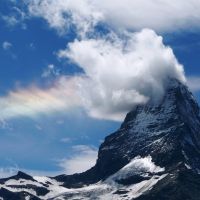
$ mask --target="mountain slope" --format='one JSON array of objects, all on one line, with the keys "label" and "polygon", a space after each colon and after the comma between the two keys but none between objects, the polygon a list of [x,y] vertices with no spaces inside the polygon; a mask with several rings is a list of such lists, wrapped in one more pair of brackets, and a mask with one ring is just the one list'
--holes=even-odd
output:
[{"label": "mountain slope", "polygon": [[[200,124],[199,107],[191,93],[185,85],[176,80],[169,80],[163,98],[156,102],[149,102],[145,105],[138,106],[132,111],[128,113],[119,130],[105,138],[99,149],[98,158],[95,166],[84,173],[71,175],[62,175],[51,178],[35,178],[21,173],[14,177],[0,180],[1,188],[14,193],[19,192],[27,192],[26,198],[32,199],[36,198],[43,199],[122,199],[154,200],[167,199],[173,200],[186,199],[196,200],[199,199],[200,193],[200,158]],[[12,186],[15,190],[11,189],[8,181],[15,182]],[[0,190],[0,195],[5,199],[10,199],[2,196]],[[23,184],[18,180],[24,180]]]},{"label": "mountain slope", "polygon": [[[158,165],[168,168],[182,161],[184,161],[194,169],[197,170],[200,165],[199,161],[200,155],[200,146],[199,142],[200,132],[200,127],[199,108],[193,97],[186,87],[175,80],[167,89],[163,100],[157,105],[150,103],[144,106],[139,106],[133,111],[128,114],[120,129],[115,133],[107,137],[105,141],[100,148],[97,164],[105,175],[109,174],[115,168],[120,168],[123,163],[127,163],[131,159],[139,155],[143,157],[150,155],[152,156],[154,162]],[[114,166],[109,169],[110,163]],[[112,162],[109,162],[111,158]]]}]

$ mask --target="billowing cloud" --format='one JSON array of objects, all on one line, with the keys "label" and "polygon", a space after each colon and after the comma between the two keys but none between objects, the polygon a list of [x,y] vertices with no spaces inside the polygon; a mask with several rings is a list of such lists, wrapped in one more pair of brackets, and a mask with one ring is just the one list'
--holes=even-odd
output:
[{"label": "billowing cloud", "polygon": [[77,145],[72,147],[72,156],[66,159],[63,159],[59,161],[59,165],[64,173],[69,174],[80,173],[85,171],[89,169],[95,165],[97,157],[98,152],[96,148],[84,145]]},{"label": "billowing cloud", "polygon": [[[123,2],[119,0],[102,1],[94,0],[59,0],[55,1],[51,0],[32,0],[26,2],[30,16],[42,17],[47,21],[50,27],[57,29],[60,33],[64,33],[73,26],[79,34],[79,40],[76,40],[69,44],[66,49],[59,51],[58,57],[69,59],[84,70],[84,74],[80,76],[75,76],[71,77],[72,85],[68,83],[61,87],[57,85],[45,91],[38,88],[32,88],[11,93],[7,96],[0,99],[0,109],[2,106],[4,115],[9,118],[13,116],[24,115],[29,115],[33,116],[39,113],[48,113],[56,111],[61,111],[78,105],[84,108],[87,112],[89,116],[101,119],[105,119],[121,121],[127,112],[133,109],[136,105],[145,103],[150,100],[155,100],[160,98],[164,92],[166,80],[170,77],[179,79],[184,82],[185,80],[183,67],[178,62],[171,48],[163,44],[162,37],[157,35],[154,31],[147,29],[134,33],[129,31],[148,27],[160,31],[169,31],[182,29],[186,28],[199,26],[200,14],[198,8],[200,4],[198,1],[192,0],[185,2],[179,0],[175,3],[169,0],[149,0],[148,2],[144,0],[124,0]],[[97,36],[94,27],[99,23],[104,23],[111,27],[110,33],[105,36]],[[42,76],[48,76],[50,73],[55,72],[54,66],[50,65]],[[64,95],[68,90],[71,94]],[[121,32],[119,34],[118,30],[127,30]],[[93,32],[92,37],[87,34]],[[11,104],[5,103],[8,99]],[[31,99],[29,100],[27,106],[27,99]]]},{"label": "billowing cloud", "polygon": [[67,48],[58,52],[58,57],[65,59],[66,58],[77,64],[85,72],[81,75],[77,75],[69,77],[60,76],[56,82],[50,88],[42,89],[35,86],[10,92],[7,96],[0,97],[0,103],[1,117],[3,120],[18,117],[37,117],[41,115],[47,115],[60,112],[66,112],[70,109],[80,107],[86,110],[89,116],[100,119],[122,121],[127,113],[139,104],[145,104],[148,100],[155,101],[162,97],[165,89],[165,85],[168,78],[175,78],[185,83],[183,66],[179,64],[171,48],[163,44],[162,37],[157,35],[153,30],[145,29],[140,32],[127,34],[125,40],[113,34],[107,38],[95,39],[76,40],[69,44]]},{"label": "billowing cloud", "polygon": [[1,119],[4,120],[10,119],[18,117],[30,117],[34,118],[43,115],[47,115],[58,112],[66,112],[70,109],[81,104],[76,94],[76,87],[75,78],[72,79],[63,77],[56,81],[52,87],[45,89],[40,88],[35,86],[31,86],[27,88],[20,88],[14,91],[11,91],[5,96],[0,97],[0,101]]},{"label": "billowing cloud", "polygon": [[69,58],[84,70],[85,74],[84,78],[79,79],[79,95],[82,100],[83,106],[86,109],[90,116],[101,119],[122,120],[127,112],[133,109],[136,105],[145,103],[149,100],[158,100],[163,94],[166,81],[169,77],[177,79],[184,82],[185,80],[183,67],[178,62],[171,48],[163,44],[162,37],[157,35],[153,30],[145,29],[140,32],[132,34],[129,34],[126,40],[125,40],[113,35],[111,39],[95,39],[77,40],[69,44],[67,49],[63,50],[58,53],[58,56],[64,58]]},{"label": "billowing cloud", "polygon": [[176,2],[169,0],[122,0],[100,0],[59,0],[55,1],[53,0],[28,0],[27,2],[29,9],[31,15],[42,17],[47,20],[50,26],[57,29],[62,32],[69,28],[71,24],[75,24],[77,28],[82,30],[83,32],[99,22],[103,22],[116,29],[139,30],[143,28],[150,28],[159,31],[166,32],[199,28],[200,26],[200,10],[198,9],[200,6],[200,1],[196,0],[189,0],[185,1],[181,0],[176,0]]}]

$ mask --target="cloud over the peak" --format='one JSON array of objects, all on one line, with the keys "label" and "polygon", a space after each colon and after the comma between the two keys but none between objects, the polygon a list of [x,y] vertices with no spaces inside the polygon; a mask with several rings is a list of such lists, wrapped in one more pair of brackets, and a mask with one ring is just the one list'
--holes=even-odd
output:
[{"label": "cloud over the peak", "polygon": [[81,107],[86,110],[89,116],[100,119],[121,121],[125,117],[126,113],[133,109],[136,105],[145,103],[149,100],[156,100],[163,96],[166,80],[170,77],[185,82],[183,66],[179,64],[171,48],[163,44],[162,37],[158,35],[153,31],[148,29],[143,29],[142,31],[134,33],[130,33],[124,38],[119,38],[117,35],[113,34],[108,37],[97,39],[91,39],[77,40],[68,44],[67,48],[58,52],[58,57],[65,59],[69,59],[81,68],[85,73],[68,77],[59,76],[54,84],[50,88],[44,89],[34,86],[12,91],[6,96],[0,97],[0,102],[1,118],[4,120],[17,117],[36,117],[42,115],[47,115],[62,112],[66,112],[70,109],[76,107]]},{"label": "cloud over the peak", "polygon": [[112,36],[112,39],[87,39],[79,41],[77,40],[69,44],[67,49],[63,50],[58,53],[58,56],[64,58],[69,58],[84,70],[85,74],[84,78],[79,79],[79,93],[84,107],[88,112],[90,116],[102,119],[118,120],[122,120],[127,112],[133,109],[136,105],[145,103],[150,99],[157,99],[163,95],[165,82],[169,77],[178,79],[184,82],[185,80],[183,67],[178,62],[171,48],[163,44],[162,37],[157,35],[153,30],[145,29],[140,32],[128,35],[126,39],[124,40],[116,36]]},{"label": "cloud over the peak", "polygon": [[137,30],[144,28],[150,28],[157,31],[166,32],[176,31],[186,29],[184,30],[199,28],[200,26],[200,10],[199,12],[200,2],[197,0],[186,0],[188,1],[178,0],[174,1],[168,0],[119,0],[70,0],[56,0],[58,1],[50,0],[34,0],[27,1],[31,15],[42,17],[46,19],[51,27],[64,31],[72,25],[70,24],[75,24],[80,30],[80,28],[84,31],[95,24],[100,21],[118,29]]}]

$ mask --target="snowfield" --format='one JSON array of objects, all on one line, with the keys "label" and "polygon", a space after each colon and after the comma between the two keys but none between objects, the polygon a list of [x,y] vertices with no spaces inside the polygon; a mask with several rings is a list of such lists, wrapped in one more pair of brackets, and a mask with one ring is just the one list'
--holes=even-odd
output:
[{"label": "snowfield", "polygon": [[[112,175],[105,180],[97,183],[80,188],[76,189],[68,189],[60,185],[63,184],[51,178],[46,177],[34,176],[32,180],[18,179],[20,180],[10,179],[0,186],[2,188],[4,188],[12,192],[19,192],[24,191],[28,193],[38,197],[43,200],[52,199],[58,200],[67,199],[80,199],[82,198],[86,200],[92,199],[107,200],[113,200],[111,199],[120,200],[124,197],[128,198],[135,198],[141,195],[146,191],[151,189],[156,183],[168,174],[158,175],[155,174],[159,172],[164,172],[164,168],[155,165],[152,161],[151,155],[143,158],[138,156],[125,166],[116,173]],[[127,185],[120,184],[118,181],[123,180],[130,178],[135,175],[147,178],[151,174],[152,176],[138,183]],[[34,189],[33,185],[39,188],[45,188],[49,191],[46,195],[37,195],[37,193]],[[26,196],[26,200],[30,199],[30,196]],[[27,188],[28,186],[32,186],[32,188]]]}]

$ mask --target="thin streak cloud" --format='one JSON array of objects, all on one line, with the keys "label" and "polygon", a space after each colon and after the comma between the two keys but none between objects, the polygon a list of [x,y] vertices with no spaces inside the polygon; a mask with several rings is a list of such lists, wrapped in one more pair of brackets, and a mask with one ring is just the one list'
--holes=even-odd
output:
[{"label": "thin streak cloud", "polygon": [[5,120],[14,118],[19,117],[28,117],[35,118],[41,115],[47,115],[52,114],[58,112],[66,112],[71,108],[79,106],[80,102],[76,95],[75,83],[75,79],[67,79],[63,77],[58,80],[51,88],[43,89],[39,88],[35,86],[31,86],[27,88],[21,88],[14,91],[10,91],[7,96],[0,97],[0,101],[1,119]]}]

